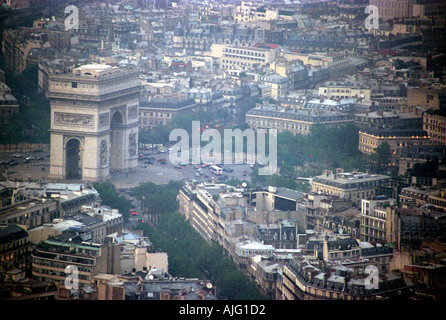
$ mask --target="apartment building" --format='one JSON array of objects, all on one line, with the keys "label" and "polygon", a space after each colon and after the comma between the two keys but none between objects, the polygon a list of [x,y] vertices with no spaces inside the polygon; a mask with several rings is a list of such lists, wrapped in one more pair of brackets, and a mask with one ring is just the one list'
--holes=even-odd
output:
[{"label": "apartment building", "polygon": [[275,62],[270,65],[270,69],[277,74],[287,78],[288,80],[288,90],[295,90],[303,88],[307,88],[309,84],[308,70],[302,65],[298,63],[289,62],[288,60],[283,62]]},{"label": "apartment building", "polygon": [[408,111],[411,112],[411,108],[422,106],[428,109],[435,109],[433,110],[443,109],[446,104],[446,99],[445,90],[442,90],[431,87],[422,86],[420,87],[411,87],[407,88],[407,103]]},{"label": "apartment building", "polygon": [[276,261],[258,255],[252,258],[251,268],[247,270],[248,274],[255,280],[261,291],[265,293],[269,296],[274,299],[276,295],[277,278],[283,267],[282,265]]},{"label": "apartment building", "polygon": [[[4,181],[0,185],[9,191],[9,200],[5,199],[3,203],[8,205],[3,206],[6,213],[14,215],[16,213],[20,215],[15,217],[20,221],[21,210],[24,210],[24,215],[28,214],[29,219],[28,205],[28,201],[32,205],[40,202],[51,206],[47,209],[41,209],[40,211],[45,217],[41,220],[37,219],[36,222],[29,221],[28,228],[32,228],[51,221],[56,218],[63,218],[81,212],[83,206],[93,207],[99,199],[99,193],[89,185],[79,184],[52,183],[40,182],[18,182]],[[47,216],[45,216],[47,212],[49,213],[53,210],[58,212],[53,212]],[[4,221],[11,220],[5,216]],[[57,204],[50,205],[52,202]],[[21,218],[24,222],[25,217]]]},{"label": "apartment building", "polygon": [[416,0],[369,0],[369,5],[377,6],[378,10],[379,18],[385,20],[389,20],[397,18],[407,18],[413,16],[413,6]]},{"label": "apartment building", "polygon": [[307,109],[301,109],[287,108],[264,104],[263,104],[249,110],[246,114],[246,122],[252,129],[276,129],[279,133],[285,131],[289,131],[294,134],[300,134],[309,135],[312,126],[316,124],[323,124],[329,127],[340,127],[353,122],[350,116],[344,113],[329,111],[323,111]]},{"label": "apartment building", "polygon": [[306,195],[305,218],[306,228],[319,232],[330,234],[342,232],[343,234],[356,237],[359,236],[359,212],[357,208],[352,206],[353,201],[349,200],[341,199],[335,196],[330,196],[325,194],[309,193]]},{"label": "apartment building", "polygon": [[423,128],[427,133],[430,138],[432,145],[446,145],[446,114],[444,113],[432,111],[427,111],[423,113]]},{"label": "apartment building", "polygon": [[5,125],[9,124],[11,117],[15,114],[19,112],[19,105],[17,99],[12,95],[9,87],[4,83],[0,81],[0,123]]},{"label": "apartment building", "polygon": [[423,241],[432,241],[438,238],[444,237],[446,230],[446,216],[444,212],[441,212],[432,210],[428,212],[420,208],[398,208],[394,206],[386,208],[387,212],[386,231],[388,238],[387,242],[393,244],[394,248],[400,251],[405,248],[408,249],[418,249]]},{"label": "apartment building", "polygon": [[286,52],[281,54],[282,57],[290,61],[299,60],[305,66],[321,68],[327,68],[331,76],[335,77],[349,72],[353,72],[355,68],[354,62],[351,57],[344,53],[338,52],[316,53],[312,53],[308,54],[306,53]]},{"label": "apartment building", "polygon": [[9,224],[17,224],[26,226],[27,229],[31,229],[52,221],[54,219],[60,217],[60,210],[58,201],[51,199],[28,199],[0,208],[0,223]]},{"label": "apartment building", "polygon": [[277,74],[267,74],[269,75],[264,75],[260,77],[259,82],[270,87],[271,89],[271,97],[275,100],[277,100],[288,92],[289,88],[289,82],[287,77]]},{"label": "apartment building", "polygon": [[235,6],[233,13],[233,17],[236,22],[245,23],[249,22],[279,20],[279,9],[273,9],[265,8],[263,2],[253,1],[242,1],[240,5]]},{"label": "apartment building", "polygon": [[361,213],[360,240],[372,243],[380,243],[384,244],[387,240],[386,229],[386,208],[396,203],[395,199],[377,200],[376,199],[372,200],[362,199],[361,204]]},{"label": "apartment building", "polygon": [[121,235],[122,231],[123,221],[122,215],[116,210],[108,210],[104,208],[96,208],[90,212],[86,211],[71,216],[64,219],[55,220],[52,224],[47,224],[30,231],[30,235],[34,242],[37,243],[46,240],[46,235],[58,235],[68,231],[74,232],[85,241],[89,241],[97,243],[103,243],[106,237],[112,234]]},{"label": "apartment building", "polygon": [[318,91],[318,95],[325,98],[330,99],[339,99],[360,98],[366,100],[371,100],[371,94],[372,90],[369,88],[365,88],[357,86],[349,85],[326,84],[328,85],[323,85],[319,86]]},{"label": "apartment building", "polygon": [[328,237],[323,241],[323,259],[326,261],[354,260],[359,259],[361,254],[361,249],[358,240],[352,238],[340,239],[329,240]]},{"label": "apartment building", "polygon": [[62,286],[64,286],[66,277],[72,272],[66,271],[68,266],[76,267],[78,271],[78,276],[79,288],[87,288],[92,285],[93,277],[99,273],[120,273],[119,266],[119,258],[120,246],[109,242],[105,244],[98,244],[77,240],[76,237],[69,233],[65,233],[59,236],[49,239],[37,245],[31,256],[32,262],[32,274],[33,278],[41,282],[54,283],[58,282]]},{"label": "apartment building", "polygon": [[273,245],[277,249],[297,249],[298,235],[298,231],[296,223],[288,221],[282,221],[278,224],[266,225],[258,225],[257,233],[259,239],[263,243],[269,245]]},{"label": "apartment building", "polygon": [[390,177],[385,175],[371,174],[360,172],[343,172],[340,170],[334,173],[330,170],[325,170],[324,174],[314,178],[311,185],[311,192],[324,193],[329,195],[333,195],[353,201],[359,201],[365,198],[371,198],[375,196],[377,187],[387,185],[390,181]]},{"label": "apartment building", "polygon": [[3,38],[2,47],[5,60],[5,64],[6,68],[20,74],[25,70],[32,59],[33,50],[41,51],[46,48],[53,48],[56,50],[71,48],[70,33],[63,28],[55,27],[51,29],[42,27],[35,27],[29,28],[25,27],[21,27],[16,30],[12,29],[5,29],[3,32]]},{"label": "apartment building", "polygon": [[29,255],[31,251],[31,244],[28,233],[25,229],[15,224],[5,225],[0,226],[0,273],[6,273],[14,268],[24,271],[28,267],[29,259]]},{"label": "apartment building", "polygon": [[264,66],[272,62],[276,59],[277,53],[275,50],[266,49],[254,47],[230,46],[225,46],[221,48],[220,59],[220,68],[227,71],[231,74],[236,74],[247,70],[255,65],[259,65]]},{"label": "apartment building", "polygon": [[424,130],[416,129],[393,129],[380,128],[376,129],[363,129],[359,131],[359,141],[358,148],[360,152],[367,155],[371,155],[378,146],[385,142],[389,144],[392,153],[391,162],[389,165],[398,165],[401,152],[404,147],[421,146],[426,146],[431,144],[430,136]]},{"label": "apartment building", "polygon": [[139,122],[141,128],[153,128],[159,125],[167,126],[176,115],[187,112],[191,112],[198,106],[193,98],[184,99],[162,98],[155,98],[151,99],[141,98],[139,108]]},{"label": "apartment building", "polygon": [[414,168],[415,164],[422,164],[435,159],[441,159],[446,156],[446,150],[443,145],[433,145],[429,146],[419,146],[409,147],[402,149],[401,154],[399,161],[399,170],[398,174],[403,175],[410,169]]},{"label": "apartment building", "polygon": [[[259,238],[273,248],[296,248],[298,227],[303,228],[304,221],[300,221],[298,211],[298,202],[302,197],[302,193],[284,188],[263,188],[252,190],[239,189],[223,184],[202,184],[188,183],[181,189],[178,197],[179,201],[179,212],[184,215],[194,229],[207,241],[214,241],[222,244],[227,251],[236,254],[237,249],[239,256],[247,252],[241,247],[237,248],[238,238],[234,241],[230,225],[238,221],[249,221],[258,227],[251,227],[250,234],[260,242]],[[248,228],[243,229],[240,223],[235,228],[238,237],[242,236]],[[293,222],[284,222],[293,218]]]},{"label": "apartment building", "polygon": [[386,274],[391,272],[390,263],[393,257],[393,249],[387,246],[379,245],[374,246],[367,243],[361,243],[361,254],[362,258],[366,259],[375,263],[378,269],[381,274]]},{"label": "apartment building", "polygon": [[446,4],[444,1],[440,0],[418,0],[413,5],[413,16],[416,17],[444,17],[446,14]]},{"label": "apartment building", "polygon": [[405,107],[407,104],[407,97],[398,97],[386,96],[384,97],[376,97],[372,100],[375,102],[375,109],[383,111],[403,111]]},{"label": "apartment building", "polygon": [[303,258],[294,260],[284,266],[282,276],[282,300],[375,300],[386,299],[396,297],[406,297],[410,295],[411,286],[406,284],[404,280],[393,274],[388,274],[382,275],[379,284],[378,289],[372,289],[366,288],[364,279],[369,275],[362,272],[365,266],[353,269],[348,269],[336,263],[332,263],[324,265],[319,261]]}]

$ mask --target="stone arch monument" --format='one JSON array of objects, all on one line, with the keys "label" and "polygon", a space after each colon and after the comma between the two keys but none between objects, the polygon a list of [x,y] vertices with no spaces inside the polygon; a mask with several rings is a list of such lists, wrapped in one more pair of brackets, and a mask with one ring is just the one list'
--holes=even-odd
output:
[{"label": "stone arch monument", "polygon": [[50,75],[49,82],[49,97],[51,104],[50,178],[83,180],[88,181],[97,181],[109,176],[111,170],[118,170],[124,172],[137,166],[138,146],[139,100],[141,89],[137,68],[121,68],[98,64],[91,64],[76,68],[67,73]]}]

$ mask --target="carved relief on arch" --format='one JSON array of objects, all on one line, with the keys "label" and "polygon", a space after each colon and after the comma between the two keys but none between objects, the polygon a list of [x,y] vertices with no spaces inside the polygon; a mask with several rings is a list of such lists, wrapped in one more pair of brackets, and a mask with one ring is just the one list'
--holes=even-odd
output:
[{"label": "carved relief on arch", "polygon": [[93,119],[94,119],[93,115],[85,114],[66,113],[62,112],[55,112],[54,115],[54,123],[57,125],[81,126],[86,127],[92,127],[93,125]]},{"label": "carved relief on arch", "polygon": [[131,105],[128,109],[128,119],[133,119],[137,117],[138,115],[138,106],[136,105],[132,106]]},{"label": "carved relief on arch", "polygon": [[129,136],[129,155],[132,157],[136,156],[137,152],[137,142],[136,133],[133,131],[132,131]]},{"label": "carved relief on arch", "polygon": [[100,166],[106,166],[108,163],[108,149],[107,142],[106,140],[102,140],[100,144],[99,153]]},{"label": "carved relief on arch", "polygon": [[110,115],[108,112],[99,115],[99,127],[105,127],[109,126],[110,122]]}]

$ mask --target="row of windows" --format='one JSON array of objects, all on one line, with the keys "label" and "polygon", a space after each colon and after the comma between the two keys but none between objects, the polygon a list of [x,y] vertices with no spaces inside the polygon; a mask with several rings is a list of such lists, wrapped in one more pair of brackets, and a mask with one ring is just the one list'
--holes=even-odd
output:
[{"label": "row of windows", "polygon": [[404,8],[408,9],[410,4],[410,1],[397,1],[381,0],[377,0],[379,1],[374,1],[370,4],[375,5],[380,7],[391,8]]},{"label": "row of windows", "polygon": [[23,238],[18,240],[6,243],[0,246],[0,252],[8,250],[14,249],[23,245],[27,244],[29,241],[29,239],[27,238]]},{"label": "row of windows", "polygon": [[[67,264],[53,261],[42,260],[40,259],[35,259],[33,262],[34,265],[44,266],[48,267],[61,269],[65,270],[65,269],[67,266]],[[76,266],[79,272],[91,272],[91,268],[89,268],[81,266]]]},{"label": "row of windows", "polygon": [[[52,270],[44,269],[33,268],[33,273],[35,273],[52,276],[62,277],[66,277],[68,275],[64,272],[56,271]],[[81,274],[77,274],[79,275],[77,276],[79,280],[85,280],[87,281],[91,279],[91,278],[92,277]]]},{"label": "row of windows", "polygon": [[295,129],[303,131],[307,131],[311,129],[309,125],[304,125],[285,122],[281,122],[265,120],[247,119],[247,123],[255,124],[260,125],[270,125],[268,126],[287,128]]},{"label": "row of windows", "polygon": [[[348,198],[351,200],[353,198],[363,199],[371,197],[375,196],[374,195],[374,191],[365,191],[367,192],[348,193]],[[331,189],[325,189],[317,187],[315,191],[317,192],[321,191],[323,193],[330,195],[342,196],[340,192],[329,190]]]},{"label": "row of windows", "polygon": [[29,227],[35,227],[37,223],[39,223],[39,220],[35,220],[34,218],[44,215],[44,216],[45,217],[41,219],[40,223],[43,223],[51,221],[55,218],[59,218],[60,214],[60,212],[58,211],[52,212],[49,216],[44,214],[49,213],[49,208],[45,208],[41,210],[43,211],[38,210],[30,213],[24,213],[19,216],[13,217],[9,219],[4,219],[0,221],[0,223],[17,224],[17,223],[21,224],[30,223]]},{"label": "row of windows", "polygon": [[373,219],[371,219],[363,218],[363,224],[368,227],[371,227],[380,229],[384,230],[386,226],[385,222],[381,221],[377,221]]},{"label": "row of windows", "polygon": [[[337,92],[338,93],[350,93],[350,89],[328,89],[328,91],[331,93]],[[327,92],[327,89],[324,89],[324,93],[328,93]]]},{"label": "row of windows", "polygon": [[140,112],[139,115],[145,117],[149,115],[152,117],[173,117],[173,113],[155,112]]},{"label": "row of windows", "polygon": [[[256,58],[247,56],[243,56],[243,57],[227,54],[223,55],[227,58],[233,58],[238,60],[243,59],[241,60],[246,60],[254,62],[265,62],[265,59],[263,58]],[[235,64],[239,64],[242,62],[231,60],[233,59],[222,59],[223,64],[224,63]]]},{"label": "row of windows", "polygon": [[142,125],[146,126],[147,125],[153,125],[164,124],[165,126],[166,122],[162,120],[153,119],[150,119],[149,121],[145,119],[141,119],[141,121]]}]

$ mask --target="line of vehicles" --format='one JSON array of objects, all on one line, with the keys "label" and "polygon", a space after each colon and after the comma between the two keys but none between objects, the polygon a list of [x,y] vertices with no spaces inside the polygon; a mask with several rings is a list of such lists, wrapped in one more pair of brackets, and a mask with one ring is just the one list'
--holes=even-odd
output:
[{"label": "line of vehicles", "polygon": [[23,163],[28,163],[33,160],[44,160],[44,158],[40,156],[29,155],[19,154],[21,153],[16,153],[12,155],[12,157],[17,159],[2,160],[1,159],[0,164],[11,165],[16,165],[20,163],[21,162],[17,161],[19,159],[24,159]]}]

